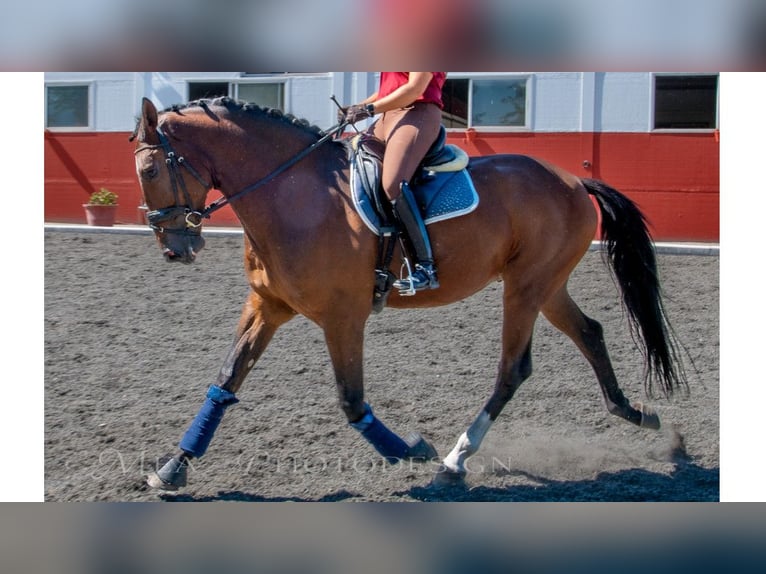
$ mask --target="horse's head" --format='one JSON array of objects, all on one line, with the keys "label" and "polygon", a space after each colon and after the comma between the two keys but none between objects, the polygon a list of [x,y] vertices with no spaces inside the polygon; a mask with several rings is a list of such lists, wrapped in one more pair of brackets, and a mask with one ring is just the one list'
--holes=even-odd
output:
[{"label": "horse's head", "polygon": [[211,186],[176,147],[180,142],[172,123],[161,118],[152,102],[144,97],[142,104],[142,113],[132,139],[137,139],[135,154],[136,170],[144,201],[148,208],[147,218],[167,261],[193,262],[197,253],[205,246],[201,235],[202,215],[206,197]]}]

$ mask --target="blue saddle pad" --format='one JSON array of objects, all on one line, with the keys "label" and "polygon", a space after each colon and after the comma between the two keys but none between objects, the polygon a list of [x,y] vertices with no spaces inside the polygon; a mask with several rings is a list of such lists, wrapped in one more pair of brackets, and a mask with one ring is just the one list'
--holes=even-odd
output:
[{"label": "blue saddle pad", "polygon": [[[475,210],[479,202],[479,197],[476,191],[471,177],[466,169],[453,172],[427,172],[426,176],[419,179],[417,184],[411,189],[420,207],[426,225],[467,214]],[[354,206],[367,227],[377,235],[388,235],[394,231],[393,227],[383,225],[384,218],[379,214],[375,204],[357,169],[356,162],[352,161],[351,172],[351,187]],[[377,181],[378,177],[370,178]]]}]

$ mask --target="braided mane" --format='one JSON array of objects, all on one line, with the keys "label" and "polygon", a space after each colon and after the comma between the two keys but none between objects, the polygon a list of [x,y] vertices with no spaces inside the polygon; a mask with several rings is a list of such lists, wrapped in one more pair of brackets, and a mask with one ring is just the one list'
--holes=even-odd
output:
[{"label": "braided mane", "polygon": [[234,115],[267,117],[298,128],[318,138],[324,136],[325,132],[317,126],[312,124],[307,120],[301,119],[276,108],[265,108],[252,103],[236,100],[227,96],[210,99],[201,99],[182,104],[178,104],[164,110],[160,113],[174,112],[179,113],[191,108],[201,108],[210,114],[215,115],[214,107],[221,107],[226,109],[228,113]]}]

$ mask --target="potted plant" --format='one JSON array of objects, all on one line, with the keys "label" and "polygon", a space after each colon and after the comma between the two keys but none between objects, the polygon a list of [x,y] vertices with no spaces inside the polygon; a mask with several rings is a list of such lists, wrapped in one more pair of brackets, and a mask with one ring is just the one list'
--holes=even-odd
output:
[{"label": "potted plant", "polygon": [[86,214],[87,224],[94,226],[105,226],[110,227],[114,225],[116,213],[118,195],[105,188],[101,188],[100,190],[91,194],[88,203],[83,204]]}]

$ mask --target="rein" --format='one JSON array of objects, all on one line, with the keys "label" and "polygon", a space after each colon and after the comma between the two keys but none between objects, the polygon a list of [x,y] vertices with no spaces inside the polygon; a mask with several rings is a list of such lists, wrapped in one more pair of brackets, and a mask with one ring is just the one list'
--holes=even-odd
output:
[{"label": "rein", "polygon": [[205,218],[209,218],[211,214],[227,205],[232,201],[237,199],[255,190],[269,182],[299,162],[329,140],[334,138],[336,134],[343,130],[348,123],[344,121],[328,130],[324,136],[264,177],[255,183],[248,186],[231,196],[227,197],[223,197],[215,201],[203,210],[200,215]]},{"label": "rein", "polygon": [[[191,174],[207,191],[214,187],[204,179],[182,156],[178,156],[173,149],[166,135],[158,127],[157,132],[161,144],[153,145],[145,145],[136,149],[134,153],[149,149],[162,148],[165,154],[173,190],[176,206],[150,211],[146,215],[150,228],[156,231],[181,234],[198,234],[203,219],[209,219],[211,214],[221,209],[231,202],[261,187],[292,167],[329,140],[333,138],[346,127],[348,123],[344,121],[328,130],[321,138],[261,179],[229,197],[222,197],[209,205],[201,211],[191,209],[191,199],[183,179],[180,174],[181,168],[186,168]],[[162,222],[175,217],[179,214],[184,214],[185,228],[168,228],[158,225]],[[181,205],[179,194],[179,187],[186,202],[186,206]]]}]

